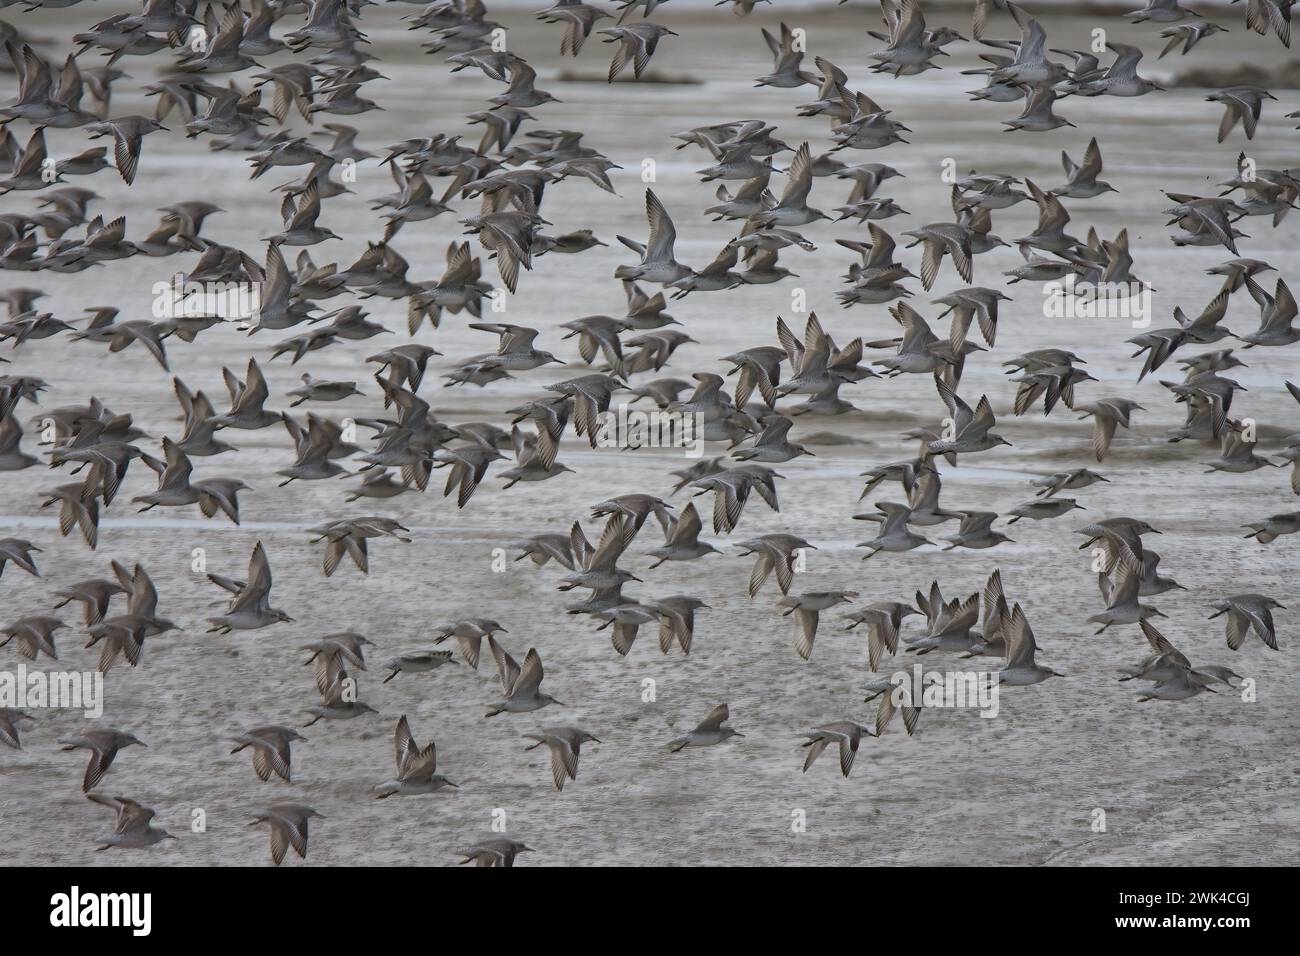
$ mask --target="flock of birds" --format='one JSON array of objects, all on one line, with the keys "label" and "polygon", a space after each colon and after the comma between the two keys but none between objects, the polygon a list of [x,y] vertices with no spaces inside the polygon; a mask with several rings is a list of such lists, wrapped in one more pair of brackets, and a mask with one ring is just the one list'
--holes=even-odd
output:
[{"label": "flock of birds", "polygon": [[[627,314],[582,316],[559,326],[589,369],[546,385],[492,422],[442,422],[420,390],[438,350],[416,339],[463,312],[495,347],[446,367],[444,386],[481,386],[571,361],[537,346],[556,332],[490,320],[502,289],[523,295],[540,259],[605,247],[592,228],[550,235],[542,201],[559,189],[615,191],[608,174],[621,166],[586,143],[586,132],[538,126],[555,100],[479,0],[443,0],[404,18],[455,71],[479,71],[501,87],[467,122],[484,128],[476,146],[442,132],[368,150],[340,119],[381,108],[363,89],[381,76],[361,25],[370,0],[146,1],[139,15],[115,14],[78,33],[61,65],[11,24],[0,28],[18,92],[0,111],[0,191],[0,269],[31,274],[32,284],[0,291],[8,314],[0,329],[18,363],[28,343],[57,336],[119,352],[138,344],[169,374],[168,352],[223,328],[289,334],[261,360],[309,361],[316,351],[394,331],[365,311],[374,296],[406,303],[409,342],[371,354],[355,380],[302,379],[278,406],[257,359],[222,371],[227,396],[214,398],[171,377],[183,426],[154,437],[95,395],[74,406],[34,408],[48,384],[16,367],[0,378],[0,471],[47,466],[60,474],[32,505],[58,514],[59,533],[96,550],[104,513],[183,508],[238,525],[248,487],[233,437],[248,430],[288,431],[280,485],[355,475],[342,516],[311,529],[327,577],[346,559],[368,573],[372,547],[411,542],[411,531],[392,517],[363,513],[396,496],[425,493],[436,469],[447,474],[442,494],[466,509],[489,472],[513,484],[563,478],[562,441],[570,431],[597,448],[604,414],[637,400],[702,423],[704,440],[727,448],[672,472],[673,490],[699,497],[717,536],[737,530],[753,495],[777,512],[779,465],[815,453],[790,437],[796,416],[835,416],[854,408],[840,393],[868,380],[920,374],[934,379],[937,424],[908,432],[916,456],[868,467],[861,498],[897,484],[899,493],[852,516],[871,525],[864,561],[940,544],[927,535],[955,523],[944,549],[995,549],[1018,520],[1055,520],[1085,507],[1071,495],[1108,478],[1083,465],[1039,478],[1009,513],[941,506],[940,462],[954,468],[1005,445],[989,397],[959,394],[965,364],[996,345],[1000,307],[1021,284],[1069,281],[1150,290],[1134,273],[1128,234],[1071,236],[1071,211],[1110,191],[1096,138],[1055,184],[974,170],[943,187],[953,218],[894,231],[920,252],[919,276],[905,265],[886,220],[909,214],[880,190],[899,171],[862,153],[907,142],[902,119],[885,106],[890,82],[936,69],[952,43],[980,44],[976,102],[1016,106],[1006,131],[1035,134],[1074,124],[1055,111],[1075,97],[1160,95],[1164,87],[1140,75],[1141,48],[1107,41],[1105,54],[1050,48],[1041,23],[1011,0],[977,0],[971,41],[950,27],[928,28],[918,0],[881,0],[870,96],[839,65],[805,52],[797,30],[761,31],[775,63],[752,100],[765,104],[771,88],[804,91],[798,115],[826,119],[830,146],[785,143],[765,119],[724,120],[679,134],[675,148],[702,151],[718,202],[703,212],[739,231],[700,269],[676,259],[674,217],[652,189],[645,191],[646,238],[617,237],[632,256],[614,275],[626,294]],[[1216,196],[1167,193],[1174,245],[1224,247],[1221,289],[1198,316],[1133,336],[1139,382],[1176,359],[1182,373],[1160,382],[1186,419],[1168,440],[1208,446],[1206,469],[1236,473],[1291,465],[1290,492],[1300,495],[1300,429],[1262,455],[1253,419],[1233,417],[1240,357],[1225,338],[1251,350],[1300,342],[1295,296],[1271,264],[1239,253],[1243,219],[1276,227],[1300,197],[1300,169],[1259,169],[1243,154]],[[691,653],[701,598],[630,594],[629,546],[651,537],[653,564],[698,560],[721,549],[700,539],[707,516],[647,491],[597,501],[586,515],[513,543],[516,559],[560,569],[559,589],[586,593],[564,609],[588,617],[627,656],[643,627],[656,629],[661,652]],[[1063,675],[1041,662],[1029,615],[993,571],[983,592],[945,599],[937,580],[911,600],[872,600],[850,611],[846,627],[866,631],[874,724],[838,719],[807,731],[804,771],[830,746],[848,777],[862,738],[882,735],[900,710],[908,735],[918,728],[920,701],[900,706],[884,668],[899,650],[997,658],[1000,684],[1020,687]],[[888,306],[897,336],[840,345],[817,316],[773,323],[774,336],[725,357],[726,371],[656,378],[692,340],[667,300],[786,280],[788,256],[817,249],[799,230],[823,220],[854,225],[863,238],[835,240],[852,255],[838,298],[845,308]],[[236,248],[202,235],[218,203],[180,200],[142,237],[105,209],[82,177],[116,175],[129,185],[149,158],[149,138],[178,127],[213,150],[247,159],[252,180],[278,169],[302,175],[276,187],[284,228]],[[1077,529],[1098,576],[1101,629],[1137,625],[1150,650],[1120,678],[1149,684],[1138,700],[1186,700],[1242,678],[1227,665],[1193,662],[1156,628],[1152,597],[1179,588],[1145,540],[1159,529],[1136,517],[1108,516]],[[113,560],[105,577],[57,582],[53,608],[30,609],[0,629],[24,659],[58,661],[59,609],[77,604],[100,670],[146,666],[145,643],[176,629],[145,566]],[[235,318],[197,308],[145,319],[95,305],[80,323],[40,311],[40,273],[79,273],[137,256],[184,258],[187,283],[256,286],[261,298],[255,315]],[[1013,413],[1090,417],[1098,466],[1142,405],[1125,395],[1097,395],[1083,357],[1065,348],[1041,348],[1003,361],[1015,388]],[[497,620],[473,616],[434,629],[427,647],[388,660],[384,682],[459,662],[476,669],[485,640],[502,683],[487,717],[555,709],[536,647],[517,661]],[[618,0],[619,9],[563,0],[536,16],[563,29],[560,54],[577,58],[593,30],[615,48],[607,79],[642,80],[658,47],[678,34],[647,19],[668,0]],[[812,542],[792,533],[765,533],[736,543],[754,562],[747,594],[754,599],[773,577],[801,659],[811,658],[822,612],[858,601],[858,590],[797,591],[794,581]],[[107,726],[58,739],[64,749],[90,752],[82,790],[117,816],[98,848],[151,846],[171,837],[145,804],[97,790],[120,752],[145,740]],[[373,240],[353,264],[323,263],[330,199],[347,191],[342,172],[370,159],[391,171],[396,191],[373,199]],[[376,714],[356,693],[370,639],[344,631],[309,644],[319,698],[308,725]],[[207,574],[229,606],[207,620],[214,634],[259,630],[294,621],[273,599],[272,555],[258,542],[242,578]],[[379,799],[455,788],[403,714],[395,726],[395,775],[374,788]],[[451,241],[440,278],[414,279],[397,247],[404,228],[439,217],[459,221],[471,238]],[[1275,597],[1238,592],[1213,603],[1234,652],[1252,635],[1276,651]],[[1129,20],[1160,25],[1165,54],[1187,55],[1225,29],[1168,0],[1153,0]],[[290,781],[295,727],[274,724],[229,731],[260,779]],[[547,748],[555,790],[577,780],[582,745],[600,742],[587,728],[533,725],[530,748]],[[252,818],[270,829],[272,861],[306,853],[311,805],[275,802]],[[1271,92],[1236,86],[1205,97],[1223,107],[1220,143],[1240,127],[1251,140]],[[155,115],[113,115],[111,95],[140,57],[159,71],[142,89],[157,100]],[[0,539],[0,582],[58,565],[29,540]],[[667,747],[674,752],[739,738],[724,702]],[[1290,0],[1246,0],[1246,27],[1289,44]],[[507,867],[530,846],[501,835],[466,848],[460,861]],[[973,285],[978,256],[1010,245],[1024,257],[997,288]],[[1037,228],[1019,239],[996,236],[992,215],[1024,201],[1037,206]],[[41,726],[35,714],[0,708],[0,742],[16,749]],[[62,159],[49,154],[44,136],[51,127],[109,142]],[[1263,544],[1300,530],[1300,510],[1261,517],[1248,534]],[[374,415],[345,423],[310,408],[359,396],[375,398]],[[808,204],[815,181],[847,181],[848,196],[829,214]],[[1232,333],[1223,324],[1231,302],[1246,299],[1259,311],[1258,329]],[[919,309],[906,301],[933,288],[947,264],[965,285]],[[31,0],[27,7],[78,7],[77,0]],[[905,618],[923,616],[924,630],[907,635]],[[759,0],[733,0],[736,14],[747,15]]]}]

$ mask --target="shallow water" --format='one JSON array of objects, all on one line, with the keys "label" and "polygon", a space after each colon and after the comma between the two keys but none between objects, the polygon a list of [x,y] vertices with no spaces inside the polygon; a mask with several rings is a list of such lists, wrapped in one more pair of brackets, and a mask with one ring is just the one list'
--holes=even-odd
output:
[{"label": "shallow water", "polygon": [[[647,582],[627,592],[645,598],[697,594],[714,608],[698,617],[691,657],[663,656],[645,631],[626,660],[593,621],[564,613],[559,572],[510,562],[493,573],[494,549],[540,531],[564,531],[590,504],[635,490],[667,495],[680,452],[593,450],[567,436],[560,456],[577,474],[502,491],[496,465],[463,512],[442,496],[438,472],[426,494],[345,506],[342,490],[353,481],[298,482],[279,489],[274,471],[292,463],[288,437],[279,428],[224,436],[239,454],[195,460],[195,475],[238,475],[254,487],[242,500],[243,526],[201,519],[195,509],[136,515],[128,499],[153,489],[153,474],[137,462],[103,522],[99,550],[59,536],[36,491],[70,480],[40,467],[0,477],[0,536],[19,535],[40,545],[41,580],[9,568],[2,581],[6,617],[47,612],[58,586],[108,572],[108,560],[142,561],[183,632],[149,640],[140,668],[116,667],[108,676],[105,722],[136,733],[150,745],[123,752],[101,788],[156,807],[161,822],[183,839],[143,854],[93,852],[112,821],[79,794],[82,754],[59,754],[54,739],[81,728],[81,718],[44,712],[25,734],[23,751],[0,750],[0,845],[10,863],[262,864],[268,857],[265,830],[244,827],[257,808],[292,799],[326,817],[313,827],[308,864],[449,864],[453,849],[489,834],[495,811],[538,853],[528,863],[1290,863],[1296,856],[1296,611],[1279,611],[1282,654],[1251,639],[1236,655],[1225,646],[1210,600],[1246,590],[1296,604],[1296,537],[1263,546],[1244,538],[1241,524],[1297,507],[1282,469],[1211,476],[1199,465],[1216,450],[1163,439],[1182,409],[1154,379],[1177,377],[1174,363],[1138,385],[1125,320],[1049,321],[1038,284],[1013,285],[994,349],[967,362],[961,394],[988,395],[1012,446],[943,466],[945,507],[1006,510],[1033,496],[1028,479],[1091,462],[1090,425],[1062,411],[1014,419],[1001,361],[1032,348],[1064,345],[1082,354],[1098,381],[1079,388],[1079,400],[1131,396],[1145,406],[1100,469],[1111,481],[1078,493],[1087,513],[1010,528],[1015,541],[991,552],[921,550],[861,562],[857,472],[914,453],[898,433],[944,415],[929,376],[867,381],[842,390],[860,411],[798,420],[793,435],[833,430],[863,444],[817,445],[816,456],[779,466],[780,514],[753,500],[730,537],[704,535],[726,553],[644,573],[659,542],[653,520],[631,548],[625,564]],[[1155,286],[1156,327],[1169,324],[1174,306],[1196,315],[1219,281],[1203,271],[1229,256],[1222,250],[1171,246],[1160,189],[1214,195],[1243,146],[1262,168],[1300,165],[1298,135],[1282,115],[1300,107],[1300,93],[1280,90],[1253,142],[1213,144],[1221,108],[1189,88],[1132,100],[1069,98],[1058,107],[1078,127],[1044,134],[1002,134],[1016,105],[967,104],[972,46],[958,43],[942,71],[891,81],[867,74],[861,10],[806,15],[810,46],[914,130],[910,144],[849,158],[890,163],[907,176],[881,188],[914,215],[883,223],[894,234],[950,215],[943,160],[1060,183],[1059,151],[1078,157],[1093,134],[1119,193],[1070,204],[1072,233],[1129,227],[1136,272]],[[655,17],[684,35],[667,38],[651,67],[700,81],[683,85],[563,83],[561,68],[603,77],[608,49],[592,38],[576,64],[558,59],[559,31],[509,11],[509,41],[562,102],[534,110],[538,127],[588,130],[585,141],[622,165],[614,197],[576,179],[547,190],[552,233],[590,225],[608,243],[616,234],[644,238],[642,159],[656,160],[655,189],[676,220],[679,259],[707,263],[737,224],[703,218],[715,190],[692,173],[709,164],[700,150],[674,151],[670,134],[697,125],[757,115],[779,124],[778,136],[828,146],[826,123],[795,117],[812,90],[752,90],[752,79],[771,69],[758,27],[779,21],[666,9]],[[1010,598],[1026,608],[1040,647],[1039,658],[1069,676],[1006,690],[996,720],[971,711],[928,711],[910,739],[898,727],[863,745],[852,779],[842,779],[831,754],[801,775],[800,733],[827,720],[874,718],[857,689],[867,674],[859,632],[842,632],[843,607],[825,613],[812,661],[798,658],[772,583],[751,601],[745,591],[751,563],[727,544],[769,532],[792,531],[819,545],[795,590],[856,588],[860,602],[906,598],[937,577],[947,597],[977,590],[999,566]],[[1192,660],[1229,665],[1258,683],[1258,702],[1228,693],[1141,705],[1116,671],[1147,652],[1136,627],[1094,636],[1086,618],[1103,607],[1073,529],[1116,514],[1146,518],[1165,534],[1147,542],[1186,588],[1157,598],[1164,631]],[[779,284],[692,295],[670,309],[699,343],[682,347],[662,375],[723,370],[718,358],[771,342],[797,287],[838,342],[893,336],[896,326],[882,305],[840,310],[833,294],[851,257],[832,241],[866,232],[848,224],[806,227],[818,252],[781,254],[800,278]],[[210,219],[204,235],[252,250],[279,225],[273,185],[299,171],[248,181],[242,157],[210,153],[203,142],[157,133],[146,141],[137,184],[128,191],[110,171],[90,183],[104,198],[94,211],[125,213],[137,239],[166,203],[206,197],[227,211]],[[376,147],[433,131],[479,136],[462,118],[499,89],[423,55],[395,17],[419,8],[368,9],[364,23],[387,79],[365,89],[386,111],[345,119]],[[39,375],[51,383],[41,409],[83,402],[91,393],[159,439],[177,433],[178,409],[167,376],[139,346],[114,355],[64,337],[25,344],[5,372]],[[169,342],[172,372],[223,405],[220,366],[241,370],[252,353],[271,381],[274,408],[301,373],[362,381],[365,398],[315,408],[335,417],[376,415],[363,357],[406,341],[404,302],[365,303],[395,334],[310,354],[299,366],[266,361],[279,334],[213,329],[193,345]],[[324,633],[355,628],[374,641],[360,696],[382,715],[317,726],[294,749],[294,782],[260,784],[246,754],[229,754],[233,735],[261,723],[302,723],[317,696],[300,646]],[[502,643],[520,659],[536,646],[546,666],[545,689],[566,703],[539,713],[483,720],[499,686],[486,653],[478,671],[449,667],[380,684],[380,662],[401,652],[426,647],[430,621],[492,616],[509,628]],[[539,346],[577,360],[573,341],[561,342],[558,324],[594,312],[622,315],[614,268],[631,255],[616,245],[575,256],[548,255],[523,276],[503,320],[540,328]],[[441,388],[440,375],[492,339],[447,316],[436,332],[425,326],[417,340],[438,347],[422,392],[443,421],[508,421],[502,413],[580,365],[521,374],[487,388]],[[70,320],[88,305],[117,304],[126,317],[144,317],[153,284],[189,262],[138,257],[73,276],[6,274],[6,285],[37,285],[51,294],[39,304]],[[255,542],[263,541],[275,576],[274,601],[296,622],[224,637],[203,633],[222,593],[190,569],[200,547],[210,572],[241,576]],[[345,565],[331,579],[306,529],[345,514],[388,514],[413,529],[414,543],[372,542],[370,576]],[[439,768],[462,789],[433,796],[374,801],[369,788],[392,774],[391,731],[398,716],[437,743]],[[1296,349],[1249,350],[1234,413],[1292,433],[1300,416],[1281,383],[1297,372]],[[321,221],[346,239],[310,250],[345,263],[378,237],[366,200],[393,191],[373,161],[360,166],[354,195],[327,201]],[[584,749],[578,781],[556,794],[544,750],[525,752],[519,735],[553,723],[578,724],[604,742]],[[474,207],[403,228],[394,245],[427,281],[440,274],[446,247]],[[1269,260],[1295,282],[1300,217],[1243,222],[1242,255]],[[1280,45],[1234,29],[1196,49],[1196,65],[1282,60]],[[663,746],[724,700],[745,738],[667,756]],[[63,43],[113,4],[36,13],[21,21]],[[1140,72],[1160,80],[1186,64],[1155,58],[1155,27],[1117,26],[1111,36],[1147,48]],[[128,60],[133,77],[114,91],[115,115],[152,110],[134,91],[162,60]],[[1079,46],[1097,23],[1093,17],[1045,19],[1051,46]],[[1020,261],[1013,248],[976,259],[975,285],[994,285]],[[994,213],[995,231],[1008,239],[1034,227],[1032,203]],[[75,628],[59,633],[61,659],[68,668],[94,668]],[[811,204],[839,206],[847,186],[815,180]],[[1237,295],[1225,324],[1253,328],[1257,310]],[[52,154],[81,149],[80,132],[49,133]],[[919,310],[961,282],[947,264]],[[31,209],[33,193],[3,199],[3,209]],[[0,649],[0,669],[18,665],[13,645]],[[207,833],[187,824],[197,807],[207,812]],[[954,655],[930,655],[927,667],[956,667]],[[1090,829],[1095,807],[1106,810],[1108,831]],[[792,813],[806,812],[807,832],[792,833]],[[937,15],[969,36],[967,18]],[[643,681],[655,682],[654,702],[643,702]]]}]

